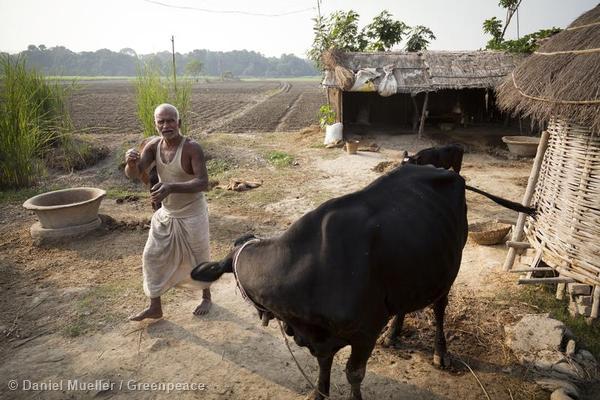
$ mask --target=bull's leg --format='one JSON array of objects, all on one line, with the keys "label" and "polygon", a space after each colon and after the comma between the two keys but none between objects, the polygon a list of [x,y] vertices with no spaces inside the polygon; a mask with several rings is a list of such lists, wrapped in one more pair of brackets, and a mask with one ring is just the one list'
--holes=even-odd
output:
[{"label": "bull's leg", "polygon": [[447,354],[446,341],[444,331],[444,320],[445,310],[448,303],[448,295],[446,294],[433,303],[433,307],[436,323],[436,330],[434,348],[434,353],[433,362],[435,366],[443,368],[450,366],[450,363]]},{"label": "bull's leg", "polygon": [[398,341],[398,337],[402,329],[405,316],[405,313],[398,313],[394,318],[390,327],[389,333],[384,340],[383,344],[385,347],[389,347],[393,345]]},{"label": "bull's leg", "polygon": [[319,366],[319,375],[317,387],[317,390],[315,390],[308,396],[308,400],[322,400],[329,396],[330,386],[330,378],[331,370],[334,354],[330,354],[332,355],[321,357],[317,357]]},{"label": "bull's leg", "polygon": [[366,365],[375,344],[376,338],[369,344],[361,344],[359,345],[353,344],[351,354],[346,366],[346,373],[347,379],[351,386],[352,398],[354,400],[362,400],[361,389],[361,384],[364,378],[366,370]]}]

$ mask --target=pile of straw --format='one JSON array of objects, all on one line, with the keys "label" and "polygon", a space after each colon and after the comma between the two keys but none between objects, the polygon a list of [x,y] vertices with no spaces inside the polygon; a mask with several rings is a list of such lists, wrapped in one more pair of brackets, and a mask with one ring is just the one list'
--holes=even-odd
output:
[{"label": "pile of straw", "polygon": [[502,83],[497,89],[499,104],[502,109],[529,116],[540,121],[548,121],[552,115],[590,128],[596,135],[600,130],[600,4],[578,18],[566,29],[550,38],[531,56],[517,67]]},{"label": "pile of straw", "polygon": [[329,49],[322,54],[321,59],[322,63],[326,69],[332,71],[334,75],[336,84],[344,90],[349,90],[353,86],[355,81],[355,77],[354,73],[350,70],[342,66],[341,59],[342,53],[335,49]]}]

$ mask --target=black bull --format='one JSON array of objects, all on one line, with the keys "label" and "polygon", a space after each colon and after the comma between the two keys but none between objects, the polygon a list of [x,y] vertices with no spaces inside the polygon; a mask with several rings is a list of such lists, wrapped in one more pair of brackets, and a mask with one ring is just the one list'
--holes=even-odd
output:
[{"label": "black bull", "polygon": [[[468,231],[464,180],[456,173],[437,168],[405,165],[381,177],[362,190],[328,201],[299,219],[281,236],[246,244],[241,252],[241,243],[237,242],[233,251],[222,261],[201,264],[192,271],[192,279],[212,282],[226,272],[233,272],[247,295],[257,306],[284,322],[286,333],[294,338],[299,345],[308,347],[312,355],[318,359],[319,369],[318,390],[312,394],[318,400],[329,393],[331,364],[335,353],[346,345],[351,345],[351,353],[345,370],[355,399],[361,399],[360,386],[365,374],[367,361],[382,329],[391,317],[415,311],[432,304],[436,321],[434,364],[445,365],[446,345],[443,329],[443,321],[448,294],[458,272]],[[515,203],[505,202],[510,208],[527,212],[532,211]]]}]

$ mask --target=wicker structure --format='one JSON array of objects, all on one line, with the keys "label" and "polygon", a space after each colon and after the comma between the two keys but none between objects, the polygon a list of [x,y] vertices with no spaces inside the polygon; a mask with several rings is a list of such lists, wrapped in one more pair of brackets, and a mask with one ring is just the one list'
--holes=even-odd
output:
[{"label": "wicker structure", "polygon": [[[530,57],[517,67],[498,89],[498,100],[501,108],[530,116],[534,119],[548,123],[547,133],[542,136],[544,142],[540,144],[540,149],[546,148],[545,154],[538,150],[540,163],[539,175],[530,177],[528,188],[533,190],[532,202],[537,206],[538,213],[535,219],[530,219],[525,226],[525,233],[531,245],[540,252],[542,260],[563,276],[585,284],[596,286],[592,317],[597,319],[600,300],[600,4],[575,20],[568,28],[552,37]],[[510,259],[510,248],[506,266],[510,267],[514,258]],[[518,230],[512,240],[520,240]]]}]

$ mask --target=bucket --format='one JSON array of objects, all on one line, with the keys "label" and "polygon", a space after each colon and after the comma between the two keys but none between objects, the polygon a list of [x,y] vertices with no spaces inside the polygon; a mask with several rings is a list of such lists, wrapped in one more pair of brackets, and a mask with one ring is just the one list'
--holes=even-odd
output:
[{"label": "bucket", "polygon": [[359,141],[356,140],[346,141],[346,150],[348,154],[357,154],[358,147],[359,145]]}]

